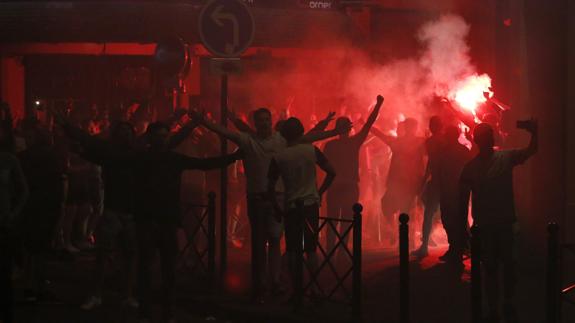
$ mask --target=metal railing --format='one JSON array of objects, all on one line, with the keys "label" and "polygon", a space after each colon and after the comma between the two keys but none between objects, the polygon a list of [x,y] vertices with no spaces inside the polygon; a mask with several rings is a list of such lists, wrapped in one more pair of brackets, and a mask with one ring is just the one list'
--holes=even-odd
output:
[{"label": "metal railing", "polygon": [[410,322],[410,315],[409,308],[410,298],[409,287],[410,283],[409,266],[409,216],[406,214],[400,214],[399,219],[400,224],[399,227],[399,238],[400,282],[400,304],[399,311],[400,323],[406,323]]},{"label": "metal railing", "polygon": [[575,292],[575,284],[565,285],[563,274],[563,268],[567,254],[575,255],[575,244],[560,243],[559,232],[559,226],[555,223],[549,223],[547,227],[548,231],[547,277],[546,298],[546,313],[547,323],[559,323],[562,319],[562,305],[565,303],[575,306],[575,300],[571,297]]},{"label": "metal railing", "polygon": [[178,255],[178,269],[185,270],[192,274],[204,274],[213,282],[216,270],[215,265],[216,248],[215,250],[216,237],[215,228],[216,224],[215,205],[215,199],[216,195],[213,191],[208,194],[208,200],[207,204],[189,204],[183,209],[183,217],[191,221],[191,226],[183,228],[186,234],[187,242]]},{"label": "metal railing", "polygon": [[[362,253],[361,247],[362,239],[362,216],[363,206],[358,203],[353,206],[353,216],[352,220],[327,217],[319,217],[318,231],[312,230],[316,237],[334,234],[336,240],[334,246],[328,247],[318,243],[318,256],[320,260],[316,269],[311,268],[309,264],[303,260],[303,250],[299,251],[296,265],[302,276],[296,278],[296,307],[301,305],[304,298],[308,298],[318,301],[325,301],[349,305],[354,322],[361,322],[362,303],[361,299],[362,289],[361,283],[362,277],[361,269]],[[351,251],[347,244],[350,233],[353,235]],[[307,275],[303,275],[305,262]],[[313,228],[307,221],[303,224]],[[341,229],[337,229],[337,224],[341,224]],[[343,271],[337,270],[343,266]],[[329,279],[330,275],[336,279]],[[343,259],[347,259],[347,265]]]}]

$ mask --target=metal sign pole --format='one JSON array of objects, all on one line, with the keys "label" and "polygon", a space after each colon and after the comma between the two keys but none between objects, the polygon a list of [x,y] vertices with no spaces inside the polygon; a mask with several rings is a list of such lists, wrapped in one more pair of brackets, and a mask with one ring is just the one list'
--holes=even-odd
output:
[{"label": "metal sign pole", "polygon": [[[221,234],[220,249],[220,272],[222,277],[224,276],[227,270],[227,216],[228,184],[228,178],[227,167],[223,167],[221,170],[220,181],[220,187],[221,191],[220,196],[220,200],[221,204],[220,209],[220,230]],[[227,125],[228,111],[228,75],[224,73],[221,76],[221,123],[225,128]],[[224,155],[228,153],[228,144],[226,139],[222,136],[220,137],[221,143],[221,154]]]},{"label": "metal sign pole", "polygon": [[[198,18],[198,29],[203,45],[217,58],[238,59],[252,44],[255,32],[254,18],[246,4],[241,0],[210,0],[203,6]],[[228,184],[226,168],[222,168],[220,179],[221,197],[220,238],[220,272],[223,278],[227,270],[227,188]],[[221,79],[221,124],[226,128],[228,111],[227,103],[228,99],[228,73],[241,70],[232,63],[224,61],[220,64],[213,64],[222,72]],[[221,154],[227,154],[227,141],[221,137]]]}]

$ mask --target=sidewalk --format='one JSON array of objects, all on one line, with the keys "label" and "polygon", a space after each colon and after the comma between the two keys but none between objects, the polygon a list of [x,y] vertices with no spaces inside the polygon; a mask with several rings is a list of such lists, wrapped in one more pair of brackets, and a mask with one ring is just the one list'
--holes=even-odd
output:
[{"label": "sidewalk", "polygon": [[[181,272],[178,277],[178,290],[176,300],[176,315],[179,322],[227,322],[231,323],[282,322],[351,322],[351,307],[327,303],[309,304],[297,314],[285,300],[278,299],[262,304],[252,304],[249,300],[249,258],[244,250],[231,250],[229,267],[231,271],[226,277],[226,293],[206,285],[206,281],[194,279]],[[63,301],[59,304],[26,304],[21,302],[17,304],[17,322],[28,323],[66,323],[135,322],[136,311],[120,307],[119,275],[111,274],[105,289],[104,304],[98,309],[88,312],[82,311],[79,306],[89,295],[92,256],[82,255],[72,262],[51,262],[49,268],[52,290]],[[444,247],[431,249],[430,256],[419,262],[411,260],[411,307],[412,323],[461,323],[470,322],[469,263],[463,268],[455,268],[451,265],[439,263],[437,257],[445,251]],[[364,250],[363,281],[363,322],[398,322],[399,306],[399,282],[398,259],[393,249]],[[519,262],[518,306],[521,322],[534,323],[544,322],[545,273]]]}]

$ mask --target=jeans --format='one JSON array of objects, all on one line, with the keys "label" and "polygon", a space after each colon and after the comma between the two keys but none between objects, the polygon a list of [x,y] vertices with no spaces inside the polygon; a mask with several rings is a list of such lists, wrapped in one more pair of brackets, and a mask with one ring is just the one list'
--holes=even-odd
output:
[{"label": "jeans", "polygon": [[[253,296],[259,296],[263,291],[265,281],[267,264],[269,260],[270,275],[274,283],[279,282],[279,274],[281,263],[280,241],[283,229],[283,223],[274,217],[275,210],[272,203],[266,200],[261,197],[255,196],[248,198],[248,215],[250,222],[251,232],[252,282],[252,290]],[[266,253],[266,244],[267,246],[267,256]]]},{"label": "jeans", "polygon": [[155,249],[159,249],[162,277],[162,310],[164,318],[168,319],[173,316],[173,306],[175,282],[175,269],[178,250],[177,235],[177,226],[174,224],[151,220],[141,220],[136,223],[139,257],[139,263],[138,290],[140,302],[140,317],[149,318],[151,313],[152,285],[152,276],[151,269]]}]

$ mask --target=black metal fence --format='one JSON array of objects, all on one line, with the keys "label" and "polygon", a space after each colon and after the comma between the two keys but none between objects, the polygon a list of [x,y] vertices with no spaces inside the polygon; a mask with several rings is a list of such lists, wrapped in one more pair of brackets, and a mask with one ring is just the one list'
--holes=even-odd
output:
[{"label": "black metal fence", "polygon": [[[303,252],[297,256],[298,261],[297,266],[302,274],[301,279],[296,277],[296,306],[300,305],[305,297],[317,301],[325,301],[343,304],[351,306],[351,311],[354,322],[361,322],[362,303],[361,299],[362,289],[361,283],[362,279],[361,265],[362,259],[362,217],[363,205],[355,204],[352,209],[353,213],[353,219],[345,219],[326,217],[320,217],[318,229],[314,234],[318,237],[325,237],[329,234],[335,235],[335,245],[328,247],[318,242],[318,266],[314,269],[303,258]],[[351,249],[347,243],[351,234],[353,236]],[[310,225],[307,221],[305,225]]]},{"label": "black metal fence", "polygon": [[400,319],[400,323],[406,323],[410,322],[410,290],[409,286],[410,281],[409,268],[409,216],[406,214],[400,214],[399,219],[400,223],[399,228],[399,246],[400,268],[400,306],[399,310]]},{"label": "black metal fence", "polygon": [[559,232],[559,226],[555,223],[549,223],[547,228],[548,232],[547,276],[546,305],[546,313],[547,323],[559,323],[562,319],[562,305],[565,303],[575,306],[575,300],[573,295],[575,294],[575,284],[566,286],[563,275],[564,271],[563,268],[566,262],[567,255],[575,256],[575,244],[560,243]]},{"label": "black metal fence", "polygon": [[179,253],[178,260],[178,268],[183,271],[186,271],[194,275],[206,275],[213,282],[216,270],[215,265],[215,260],[216,252],[215,248],[216,238],[215,228],[216,224],[215,205],[215,200],[216,196],[214,192],[209,192],[207,204],[187,204],[183,211],[184,229],[186,236],[186,244]]}]

